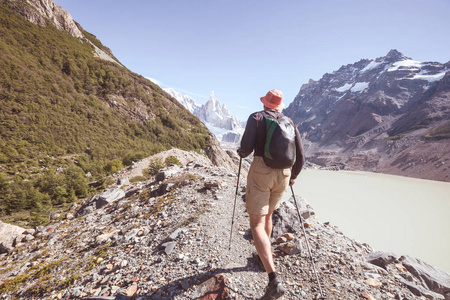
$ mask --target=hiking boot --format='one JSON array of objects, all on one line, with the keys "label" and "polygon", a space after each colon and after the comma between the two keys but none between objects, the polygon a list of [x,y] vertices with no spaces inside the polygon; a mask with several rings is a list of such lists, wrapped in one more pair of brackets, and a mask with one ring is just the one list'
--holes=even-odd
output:
[{"label": "hiking boot", "polygon": [[270,282],[266,288],[266,291],[261,300],[267,300],[278,299],[284,295],[285,293],[285,289],[282,284],[281,280],[278,278],[276,278]]}]

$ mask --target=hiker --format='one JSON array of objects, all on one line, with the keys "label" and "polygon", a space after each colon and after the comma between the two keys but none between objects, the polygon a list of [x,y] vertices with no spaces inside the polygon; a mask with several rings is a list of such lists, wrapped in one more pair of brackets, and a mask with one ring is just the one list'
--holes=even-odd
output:
[{"label": "hiker", "polygon": [[[289,184],[294,184],[295,180],[303,167],[304,159],[300,135],[294,123],[288,118],[283,116],[280,110],[284,108],[283,99],[283,93],[278,90],[270,90],[265,96],[260,98],[264,106],[264,110],[250,115],[242,138],[240,147],[237,151],[241,158],[245,158],[254,151],[254,158],[248,173],[246,193],[246,207],[249,214],[250,224],[256,250],[269,278],[269,282],[264,295],[261,299],[277,299],[286,293],[281,280],[277,275],[274,265],[270,239],[272,231],[272,215],[274,210],[278,208],[285,192]],[[295,135],[295,153],[293,165],[283,168],[272,168],[266,165],[264,156],[266,136],[266,117],[273,120],[279,120],[283,118],[292,124]],[[286,151],[288,149],[280,149]]]}]

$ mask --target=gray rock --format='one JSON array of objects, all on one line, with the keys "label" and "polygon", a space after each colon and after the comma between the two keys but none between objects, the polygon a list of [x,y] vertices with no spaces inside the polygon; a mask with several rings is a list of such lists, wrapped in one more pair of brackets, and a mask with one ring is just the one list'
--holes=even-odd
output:
[{"label": "gray rock", "polygon": [[374,265],[384,268],[388,265],[396,261],[396,255],[392,253],[388,253],[379,251],[377,252],[373,252],[366,255],[365,256],[366,261]]},{"label": "gray rock", "polygon": [[[273,236],[277,237],[285,233],[292,232],[297,232],[301,230],[301,226],[300,222],[293,197],[288,198],[290,199],[284,201],[281,205],[273,214]],[[313,210],[309,204],[300,196],[296,195],[296,199],[303,222],[311,216],[315,214]]]},{"label": "gray rock", "polygon": [[22,239],[22,242],[25,242],[30,241],[34,239],[34,236],[30,234],[25,235]]},{"label": "gray rock", "polygon": [[423,296],[428,299],[433,300],[440,299],[438,300],[443,300],[447,299],[442,295],[437,293],[435,293],[420,286],[418,286],[410,282],[402,280],[400,280],[414,295],[419,296]]},{"label": "gray rock", "polygon": [[123,260],[120,262],[120,266],[123,268],[127,266],[128,265],[128,261],[127,260]]},{"label": "gray rock", "polygon": [[122,189],[118,188],[109,188],[102,192],[101,194],[97,195],[98,196],[96,200],[95,199],[96,208],[98,209],[110,203],[121,199],[125,197],[125,193]]},{"label": "gray rock", "polygon": [[183,228],[179,228],[177,229],[168,236],[169,240],[173,240],[177,239],[177,238],[180,233],[185,231],[187,229]]},{"label": "gray rock", "polygon": [[299,240],[295,239],[289,242],[280,244],[278,248],[286,254],[291,255],[297,254],[301,252],[301,245]]},{"label": "gray rock", "polygon": [[34,235],[36,232],[36,230],[34,229],[27,229],[21,234],[26,234],[24,235],[29,234]]},{"label": "gray rock", "polygon": [[430,290],[439,294],[445,295],[445,300],[450,299],[450,274],[444,271],[430,265],[418,259],[413,258],[408,256],[402,256],[400,260],[405,268],[414,276],[420,280]]},{"label": "gray rock", "polygon": [[164,250],[167,255],[169,255],[173,252],[175,247],[177,244],[177,242],[171,241],[173,242],[168,242],[161,245],[164,247]]},{"label": "gray rock", "polygon": [[73,288],[71,293],[72,295],[72,296],[76,297],[80,297],[82,293],[82,288],[80,287],[77,287]]},{"label": "gray rock", "polygon": [[117,180],[117,184],[119,187],[122,186],[129,185],[130,183],[129,179],[125,177],[126,178],[118,178]]},{"label": "gray rock", "polygon": [[59,218],[61,215],[58,213],[52,213],[50,216],[50,218],[51,220]]},{"label": "gray rock", "polygon": [[25,229],[18,226],[5,223],[4,223],[0,221],[0,254],[3,253],[7,253],[14,249],[13,248],[12,244],[16,238],[21,236]]},{"label": "gray rock", "polygon": [[162,181],[180,172],[180,168],[176,165],[170,165],[170,166],[160,170],[158,172],[155,176],[155,180],[158,181]]},{"label": "gray rock", "polygon": [[127,241],[135,237],[136,237],[136,236],[140,230],[139,228],[134,228],[131,230],[127,231],[124,235],[125,240]]},{"label": "gray rock", "polygon": [[95,195],[88,200],[76,213],[76,217],[82,216],[88,213],[92,212],[93,209],[99,209],[103,207],[108,204],[121,199],[125,197],[125,193],[122,189],[118,188],[108,188],[110,189],[105,189],[102,193]]},{"label": "gray rock", "polygon": [[6,253],[4,254],[8,253],[14,249],[13,245],[12,247],[12,242],[11,244],[6,242],[0,242],[0,253]]},{"label": "gray rock", "polygon": [[180,284],[182,289],[184,290],[188,290],[190,286],[188,280],[184,279],[182,280],[181,280]]},{"label": "gray rock", "polygon": [[125,198],[131,197],[132,195],[139,194],[143,191],[142,190],[141,188],[133,188],[131,189],[127,191],[126,190]]}]

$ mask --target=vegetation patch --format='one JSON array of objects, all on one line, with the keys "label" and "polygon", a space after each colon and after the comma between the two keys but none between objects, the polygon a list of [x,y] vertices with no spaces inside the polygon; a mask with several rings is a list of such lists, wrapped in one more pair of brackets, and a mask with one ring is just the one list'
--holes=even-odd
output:
[{"label": "vegetation patch", "polygon": [[129,180],[131,182],[129,183],[141,182],[147,180],[148,178],[144,176],[136,176],[134,177]]},{"label": "vegetation patch", "polygon": [[446,124],[430,131],[426,137],[427,140],[436,140],[449,139],[450,137],[450,122],[447,122]]},{"label": "vegetation patch", "polygon": [[[29,269],[28,273],[20,275],[15,277],[11,280],[9,280],[4,284],[0,286],[0,294],[6,292],[15,290],[18,287],[23,284],[31,277],[36,280],[41,279],[47,280],[52,277],[51,274],[52,270],[61,264],[63,260],[59,260],[46,264],[40,264],[33,266]],[[32,295],[36,293],[34,292],[41,293],[42,289],[38,287],[35,291],[32,287],[29,291]]]},{"label": "vegetation patch", "polygon": [[[94,57],[94,45],[78,39],[50,24],[46,26],[35,25],[16,12],[26,1],[0,1],[0,116],[0,163],[2,167],[0,174],[0,218],[22,211],[29,211],[32,225],[44,224],[55,206],[67,204],[95,192],[88,184],[87,173],[91,182],[102,182],[104,177],[144,157],[175,147],[185,150],[199,151],[209,145],[208,129],[194,116],[159,87],[145,78],[126,69],[122,65]],[[82,30],[86,38],[113,57],[112,52],[93,35]]]}]

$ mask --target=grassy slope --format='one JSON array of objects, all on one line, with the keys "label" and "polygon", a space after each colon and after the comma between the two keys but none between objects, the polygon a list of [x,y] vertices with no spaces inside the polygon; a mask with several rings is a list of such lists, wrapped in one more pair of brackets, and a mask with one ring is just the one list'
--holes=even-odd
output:
[{"label": "grassy slope", "polygon": [[[153,83],[117,64],[94,57],[92,44],[81,41],[50,25],[44,27],[32,24],[12,9],[6,0],[0,2],[0,178],[6,178],[0,186],[0,192],[11,193],[7,188],[8,181],[17,183],[21,180],[31,178],[36,174],[44,173],[43,169],[51,173],[58,166],[78,168],[99,178],[112,169],[110,163],[114,160],[152,154],[175,146],[187,150],[200,150],[209,143],[206,127],[195,117]],[[9,196],[2,195],[0,199],[0,215],[5,212],[5,201],[9,201]],[[106,49],[93,35],[87,33],[87,38],[101,48]],[[32,183],[33,187],[46,194],[38,184]]]}]

